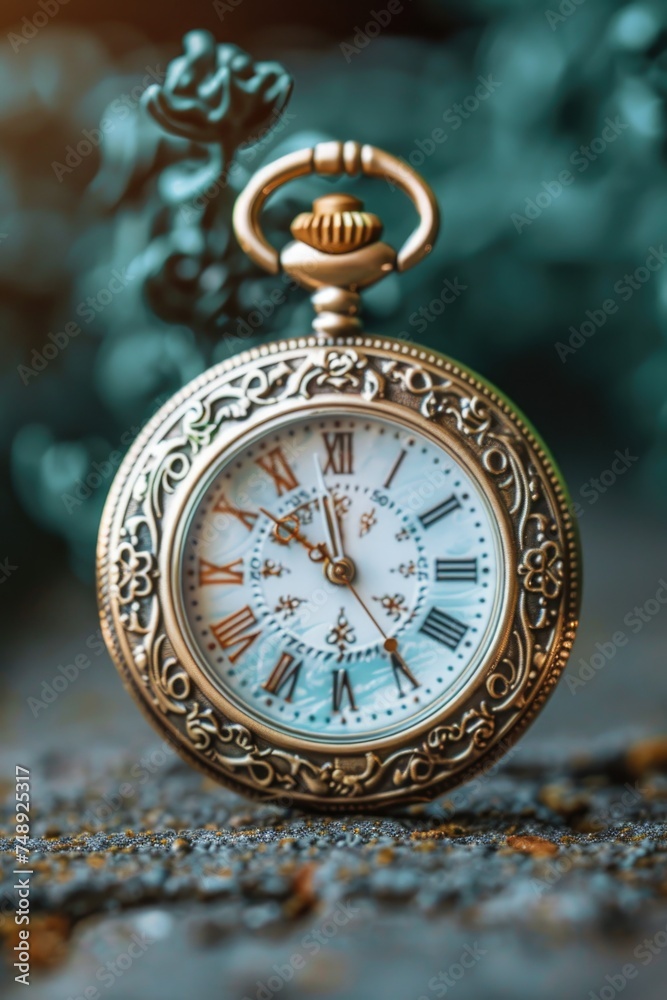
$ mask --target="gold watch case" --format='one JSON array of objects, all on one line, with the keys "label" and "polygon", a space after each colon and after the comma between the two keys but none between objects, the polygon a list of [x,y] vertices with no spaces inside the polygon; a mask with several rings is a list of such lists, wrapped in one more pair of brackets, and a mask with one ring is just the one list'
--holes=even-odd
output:
[{"label": "gold watch case", "polygon": [[[365,334],[338,336],[320,332],[265,344],[210,369],[170,400],[143,430],[119,469],[104,511],[98,544],[98,595],[104,638],[124,681],[149,719],[188,761],[238,792],[322,810],[376,810],[432,798],[480,772],[516,741],[550,695],[568,659],[578,621],[580,561],[577,534],[564,484],[544,444],[514,406],[489,383],[445,356],[402,341]],[[479,669],[467,676],[448,701],[424,721],[381,739],[330,744],[293,737],[251,717],[206,672],[184,629],[175,569],[188,509],[215,467],[243,441],[267,427],[332,408],[382,415],[412,426],[441,444],[475,477],[493,511],[501,538],[505,585],[499,627]]]}]

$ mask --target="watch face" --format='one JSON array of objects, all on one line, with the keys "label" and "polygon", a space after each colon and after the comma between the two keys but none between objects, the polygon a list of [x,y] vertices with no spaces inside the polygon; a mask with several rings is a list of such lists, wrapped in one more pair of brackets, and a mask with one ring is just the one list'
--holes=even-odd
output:
[{"label": "watch face", "polygon": [[358,412],[325,410],[288,419],[256,435],[217,461],[203,489],[194,494],[181,536],[177,572],[178,612],[191,653],[219,691],[243,712],[275,730],[310,741],[345,744],[389,736],[439,713],[484,662],[499,630],[504,587],[501,537],[495,514],[476,478],[443,445],[410,425]]}]

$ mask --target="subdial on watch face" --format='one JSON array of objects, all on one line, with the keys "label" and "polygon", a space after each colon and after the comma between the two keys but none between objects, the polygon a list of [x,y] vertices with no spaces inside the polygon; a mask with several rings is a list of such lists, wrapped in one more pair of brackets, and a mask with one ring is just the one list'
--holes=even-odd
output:
[{"label": "subdial on watch face", "polygon": [[258,436],[245,449],[220,462],[207,488],[193,506],[182,547],[180,570],[182,611],[192,652],[222,693],[245,713],[275,728],[309,740],[339,743],[377,738],[416,724],[441,708],[469,674],[481,665],[498,629],[503,586],[500,536],[491,507],[477,484],[455,457],[429,437],[389,419],[336,412],[300,417]]},{"label": "subdial on watch face", "polygon": [[[297,529],[318,538],[322,536],[320,505],[317,487],[312,487],[310,499],[306,498],[309,491],[303,490],[276,507],[276,516],[282,527],[266,518],[259,527],[257,542],[251,560],[254,600],[268,628],[299,653],[327,664],[347,665],[362,659],[371,660],[383,645],[384,638],[373,618],[395,637],[403,633],[418,612],[427,592],[427,562],[424,543],[413,518],[390,500],[381,508],[373,500],[374,489],[333,477],[330,492],[334,516],[339,520],[345,553],[353,562],[355,575],[349,582],[354,586],[358,567],[363,567],[363,592],[367,596],[372,616],[364,612],[346,580],[336,585],[324,575],[322,563],[289,535]],[[390,547],[377,544],[378,540],[400,533],[403,541],[400,566],[395,565],[395,554]],[[279,575],[275,572],[276,564],[283,566],[287,546],[292,548],[289,571]]]}]

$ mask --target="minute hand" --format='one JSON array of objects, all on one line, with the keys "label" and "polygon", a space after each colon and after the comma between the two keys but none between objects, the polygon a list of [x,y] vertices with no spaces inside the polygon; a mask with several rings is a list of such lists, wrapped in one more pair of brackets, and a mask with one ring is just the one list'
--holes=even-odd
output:
[{"label": "minute hand", "polygon": [[320,506],[328,547],[333,561],[344,558],[344,552],[340,527],[334,504],[333,498],[325,483],[319,457],[316,453],[314,457],[319,493]]}]

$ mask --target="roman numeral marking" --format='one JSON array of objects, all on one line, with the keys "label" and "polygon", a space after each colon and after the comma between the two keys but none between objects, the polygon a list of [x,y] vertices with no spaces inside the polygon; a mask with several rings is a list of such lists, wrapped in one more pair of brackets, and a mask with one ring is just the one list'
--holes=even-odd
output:
[{"label": "roman numeral marking", "polygon": [[291,702],[303,663],[298,661],[289,653],[283,652],[267,680],[262,686],[269,693],[279,695],[284,687],[289,686],[283,698],[287,702]]},{"label": "roman numeral marking", "polygon": [[401,675],[409,680],[413,688],[419,687],[419,683],[403,658],[398,652],[391,652],[390,656],[395,679],[398,687],[399,695],[402,698],[404,694],[401,683]]},{"label": "roman numeral marking", "polygon": [[333,695],[332,699],[334,712],[341,711],[342,705],[345,695],[347,695],[351,709],[355,711],[358,710],[354,700],[353,691],[347,670],[344,668],[333,670]]},{"label": "roman numeral marking", "polygon": [[260,631],[250,632],[258,623],[250,607],[246,606],[240,610],[228,616],[216,624],[211,626],[211,631],[223,650],[227,650],[237,647],[233,653],[228,653],[230,662],[234,663],[243,654],[259,635]]},{"label": "roman numeral marking", "polygon": [[243,568],[243,560],[240,558],[228,564],[219,565],[209,562],[203,559],[199,559],[199,586],[213,584],[242,584],[244,579]]},{"label": "roman numeral marking", "polygon": [[290,467],[282,447],[278,446],[255,460],[256,464],[266,472],[274,482],[279,496],[297,487],[299,483]]},{"label": "roman numeral marking", "polygon": [[353,432],[323,432],[323,438],[326,450],[326,464],[323,470],[324,474],[330,473],[339,474],[353,474]]},{"label": "roman numeral marking", "polygon": [[441,503],[418,517],[424,528],[427,528],[455,510],[461,508],[461,503],[454,494]]},{"label": "roman numeral marking", "polygon": [[478,578],[477,558],[472,559],[435,559],[435,578],[437,582],[471,582],[476,583]]},{"label": "roman numeral marking", "polygon": [[248,530],[252,530],[254,524],[258,517],[258,514],[251,511],[245,511],[233,505],[226,497],[224,493],[220,495],[213,509],[214,512],[226,514],[239,520]]},{"label": "roman numeral marking", "polygon": [[400,453],[389,474],[383,485],[385,489],[389,488],[401,465],[407,453],[407,451],[403,449]]},{"label": "roman numeral marking", "polygon": [[434,607],[429,612],[419,630],[431,638],[452,650],[456,650],[468,630],[467,626],[440,609]]}]

